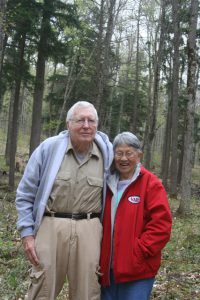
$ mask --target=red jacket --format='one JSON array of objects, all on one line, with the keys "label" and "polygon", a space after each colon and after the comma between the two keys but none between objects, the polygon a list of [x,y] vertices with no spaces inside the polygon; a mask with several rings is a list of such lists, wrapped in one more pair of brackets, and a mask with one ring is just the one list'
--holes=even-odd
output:
[{"label": "red jacket", "polygon": [[[127,187],[122,196],[117,209],[115,218],[113,244],[114,253],[113,256],[113,270],[116,283],[127,282],[135,280],[154,277],[157,273],[160,266],[161,258],[161,251],[169,240],[171,231],[172,219],[167,197],[165,190],[160,180],[153,174],[141,166],[141,171],[139,177]],[[100,263],[102,275],[101,282],[104,287],[110,284],[109,275],[111,256],[111,201],[113,194],[108,187],[103,222],[103,236]]]}]

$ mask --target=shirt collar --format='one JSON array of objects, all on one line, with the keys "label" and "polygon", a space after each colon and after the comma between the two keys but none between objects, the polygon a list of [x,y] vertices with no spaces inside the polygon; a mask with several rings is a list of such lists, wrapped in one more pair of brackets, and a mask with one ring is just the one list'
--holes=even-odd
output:
[{"label": "shirt collar", "polygon": [[[100,151],[98,147],[94,141],[91,148],[89,151],[88,155],[91,156],[95,156],[99,159],[100,158],[100,154],[99,151]],[[74,150],[73,146],[71,142],[71,140],[69,137],[69,141],[68,146],[66,150],[66,155],[69,151],[73,151],[74,153]]]},{"label": "shirt collar", "polygon": [[69,139],[68,146],[67,147],[66,152],[67,154],[70,150],[74,151],[71,141],[70,137]]}]

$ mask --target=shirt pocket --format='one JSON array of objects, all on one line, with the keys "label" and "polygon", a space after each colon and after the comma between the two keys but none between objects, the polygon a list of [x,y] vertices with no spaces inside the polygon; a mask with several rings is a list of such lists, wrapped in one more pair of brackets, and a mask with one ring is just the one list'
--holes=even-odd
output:
[{"label": "shirt pocket", "polygon": [[48,208],[57,212],[62,211],[60,212],[65,212],[67,207],[67,197],[68,199],[71,195],[71,177],[69,172],[59,172],[55,180],[49,200],[48,204]]},{"label": "shirt pocket", "polygon": [[103,180],[99,178],[91,177],[88,176],[87,179],[87,183],[88,181],[89,186],[93,186],[96,187],[94,186],[102,188],[103,186]]},{"label": "shirt pocket", "polygon": [[103,180],[99,178],[87,176],[85,179],[81,180],[80,185],[80,190],[79,188],[80,193],[79,194],[81,205],[80,209],[82,210],[80,211],[95,212],[100,212],[102,204],[101,205],[102,200],[102,196]]}]

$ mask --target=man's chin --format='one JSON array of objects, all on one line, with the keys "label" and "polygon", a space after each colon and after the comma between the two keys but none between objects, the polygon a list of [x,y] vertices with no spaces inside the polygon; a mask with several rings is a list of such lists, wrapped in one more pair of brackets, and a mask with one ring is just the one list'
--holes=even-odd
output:
[{"label": "man's chin", "polygon": [[87,140],[91,141],[95,138],[90,134],[82,134],[80,138],[82,141]]},{"label": "man's chin", "polygon": [[79,142],[82,143],[89,143],[93,141],[93,138],[90,136],[82,136],[82,138],[80,138]]}]

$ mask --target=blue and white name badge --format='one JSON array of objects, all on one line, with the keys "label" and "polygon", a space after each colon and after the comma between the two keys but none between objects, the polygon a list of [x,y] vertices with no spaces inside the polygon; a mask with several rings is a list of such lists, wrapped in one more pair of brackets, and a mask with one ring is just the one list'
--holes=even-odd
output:
[{"label": "blue and white name badge", "polygon": [[128,201],[132,202],[130,203],[138,204],[140,201],[140,197],[138,196],[129,196],[128,199]]}]

